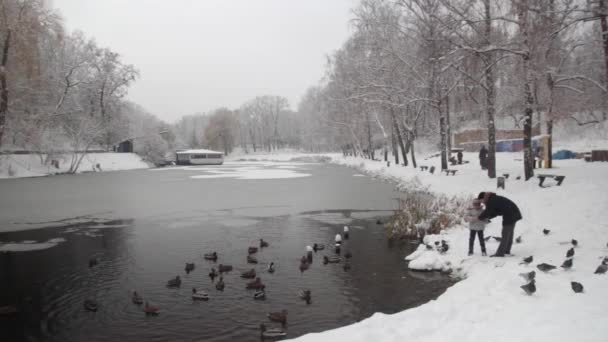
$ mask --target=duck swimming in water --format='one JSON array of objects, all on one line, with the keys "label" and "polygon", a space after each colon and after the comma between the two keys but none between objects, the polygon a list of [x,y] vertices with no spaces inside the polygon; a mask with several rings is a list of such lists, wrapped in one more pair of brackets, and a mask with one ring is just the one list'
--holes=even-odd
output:
[{"label": "duck swimming in water", "polygon": [[220,291],[223,291],[225,287],[225,283],[224,283],[222,275],[221,277],[220,275],[218,283],[216,283],[216,289]]},{"label": "duck swimming in water", "polygon": [[257,264],[258,262],[257,258],[253,257],[255,256],[248,255],[247,258],[247,263],[253,264]]},{"label": "duck swimming in water", "polygon": [[192,299],[195,300],[203,300],[205,301],[209,299],[209,295],[205,292],[198,292],[196,288],[193,288],[192,291]]},{"label": "duck swimming in water", "polygon": [[144,311],[146,315],[156,316],[157,315],[160,313],[160,308],[156,306],[151,305],[147,302],[145,302]]},{"label": "duck swimming in water", "polygon": [[324,244],[320,244],[314,243],[313,245],[313,249],[315,252],[319,250],[323,250],[325,249],[325,245]]},{"label": "duck swimming in water", "polygon": [[336,256],[330,256],[332,257],[324,256],[323,258],[323,262],[324,264],[333,263],[339,263],[340,261],[340,257]]},{"label": "duck swimming in water", "polygon": [[269,243],[265,241],[262,239],[260,239],[260,248],[264,248],[269,246]]},{"label": "duck swimming in water", "polygon": [[96,312],[98,309],[98,305],[96,301],[92,299],[88,299],[84,301],[84,305],[85,309],[89,311]]},{"label": "duck swimming in water", "polygon": [[246,271],[240,274],[242,278],[251,279],[256,277],[256,273],[255,269],[251,269],[248,271]]},{"label": "duck swimming in water", "polygon": [[178,276],[175,277],[175,278],[168,281],[167,284],[168,287],[180,287],[181,285],[181,278]]},{"label": "duck swimming in water", "polygon": [[275,271],[274,262],[271,262],[268,267],[268,272],[270,273],[274,273]]},{"label": "duck swimming in water", "polygon": [[232,271],[233,267],[234,266],[228,265],[224,265],[220,264],[218,267],[220,273],[228,272]]},{"label": "duck swimming in water", "polygon": [[248,247],[248,253],[251,254],[257,253],[258,249],[257,247]]},{"label": "duck swimming in water", "polygon": [[263,290],[259,290],[254,293],[253,298],[256,300],[264,300],[266,298],[265,291]]},{"label": "duck swimming in water", "polygon": [[209,253],[204,254],[204,259],[213,261],[217,261],[218,257],[217,252],[213,251],[215,252]]},{"label": "duck swimming in water", "polygon": [[258,276],[255,280],[250,282],[246,284],[246,288],[249,289],[263,290],[265,289],[265,285],[264,285],[259,277]]},{"label": "duck swimming in water", "polygon": [[307,262],[303,262],[301,263],[300,264],[299,269],[301,272],[305,272],[304,271],[309,269],[310,268],[310,264]]},{"label": "duck swimming in water", "polygon": [[300,290],[298,293],[298,297],[303,300],[306,301],[307,304],[310,304],[311,300],[311,292],[308,288],[307,290]]},{"label": "duck swimming in water", "polygon": [[186,263],[185,268],[185,272],[188,274],[194,270],[195,268],[195,264],[193,263]]},{"label": "duck swimming in water", "polygon": [[283,310],[279,312],[271,312],[267,314],[267,317],[272,321],[279,322],[285,325],[287,321],[287,315],[288,311],[287,310]]},{"label": "duck swimming in water", "polygon": [[210,279],[211,277],[212,283],[216,277],[220,275],[219,274],[215,269],[216,268],[211,268],[211,272],[210,270],[209,274]]},{"label": "duck swimming in water", "polygon": [[273,328],[269,329],[263,324],[264,323],[260,324],[260,334],[262,339],[277,339],[285,337],[287,335],[285,331],[282,329],[277,328]]},{"label": "duck swimming in water", "polygon": [[98,259],[96,258],[93,258],[89,259],[89,266],[90,268],[96,266],[98,263]]},{"label": "duck swimming in water", "polygon": [[143,304],[143,297],[140,295],[135,291],[133,291],[132,296],[132,301],[133,303],[138,305]]}]

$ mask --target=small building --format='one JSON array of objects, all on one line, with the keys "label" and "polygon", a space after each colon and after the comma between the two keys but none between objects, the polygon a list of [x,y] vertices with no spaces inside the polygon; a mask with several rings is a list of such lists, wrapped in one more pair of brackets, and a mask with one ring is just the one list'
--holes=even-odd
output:
[{"label": "small building", "polygon": [[181,165],[219,165],[223,164],[223,153],[221,152],[203,149],[194,149],[190,150],[180,150],[176,151],[176,164]]},{"label": "small building", "polygon": [[133,139],[129,139],[121,142],[113,146],[113,148],[114,152],[123,153],[132,153],[133,151]]}]

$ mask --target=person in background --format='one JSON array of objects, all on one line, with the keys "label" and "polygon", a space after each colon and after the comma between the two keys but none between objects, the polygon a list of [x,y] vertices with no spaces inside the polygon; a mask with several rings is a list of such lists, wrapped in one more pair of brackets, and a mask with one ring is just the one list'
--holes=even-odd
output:
[{"label": "person in background", "polygon": [[473,255],[475,237],[478,236],[479,242],[481,247],[482,255],[487,256],[484,237],[484,230],[489,220],[478,220],[479,215],[483,212],[482,204],[482,200],[476,198],[467,209],[465,220],[469,222],[469,228],[470,232],[469,241],[469,247],[468,256]]},{"label": "person in background", "polygon": [[457,153],[458,164],[462,164],[463,160],[463,154],[461,150],[460,149]]},{"label": "person in background", "polygon": [[487,169],[486,160],[487,162],[488,151],[485,146],[486,145],[482,145],[481,149],[479,153],[479,157],[480,163],[482,170],[486,170]]},{"label": "person in background", "polygon": [[495,253],[492,257],[503,257],[506,255],[511,255],[511,250],[516,222],[522,219],[522,216],[520,211],[516,204],[507,198],[491,192],[480,192],[477,199],[482,201],[485,207],[484,211],[478,216],[478,220],[483,221],[499,216],[503,218],[502,224],[501,241]]}]

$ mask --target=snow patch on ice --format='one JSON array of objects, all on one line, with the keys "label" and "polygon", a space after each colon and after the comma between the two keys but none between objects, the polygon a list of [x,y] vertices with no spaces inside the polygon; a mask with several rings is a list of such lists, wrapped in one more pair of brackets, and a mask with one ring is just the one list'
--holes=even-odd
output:
[{"label": "snow patch on ice", "polygon": [[59,243],[67,241],[63,238],[54,238],[44,242],[38,242],[30,240],[26,240],[18,242],[11,242],[0,244],[0,252],[23,252],[41,250],[51,248],[57,246]]}]

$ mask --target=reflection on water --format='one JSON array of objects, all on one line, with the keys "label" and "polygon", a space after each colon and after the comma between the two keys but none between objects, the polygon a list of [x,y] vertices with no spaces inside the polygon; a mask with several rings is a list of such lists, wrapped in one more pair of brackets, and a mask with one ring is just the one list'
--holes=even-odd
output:
[{"label": "reflection on water", "polygon": [[[438,296],[453,281],[443,275],[409,273],[402,257],[416,246],[409,244],[387,247],[383,227],[375,222],[387,215],[387,211],[331,210],[273,217],[248,217],[219,212],[192,217],[139,220],[93,220],[52,224],[52,228],[0,234],[0,241],[47,240],[63,236],[66,241],[52,248],[29,252],[0,253],[0,305],[16,305],[20,311],[19,315],[0,317],[0,329],[8,332],[9,340],[96,341],[106,340],[135,341],[175,341],[190,340],[213,341],[259,341],[258,324],[267,321],[264,313],[288,309],[287,337],[334,328],[361,320],[377,312],[392,313],[421,304]],[[350,230],[350,239],[345,241],[341,253],[352,253],[351,269],[345,272],[341,264],[322,265],[322,255],[333,255],[333,251],[328,249],[315,253],[310,270],[299,271],[300,257],[305,254],[305,246],[320,242],[330,246],[336,233],[341,232],[344,224],[359,228]],[[209,269],[218,265],[203,259],[202,253],[218,251],[218,263],[234,265],[235,270],[223,276],[226,286],[223,292],[217,291],[208,276]],[[253,292],[245,289],[247,280],[240,278],[240,272],[254,267],[266,286],[266,301],[253,301]],[[158,317],[145,317],[140,306],[132,304],[129,294],[134,288],[163,312]],[[258,265],[246,264],[247,246],[256,246],[261,237],[271,244],[257,253]],[[207,302],[191,300],[191,287],[207,291],[211,298]],[[96,299],[100,306],[97,312],[84,311],[83,300]],[[308,305],[295,294],[302,289],[312,290],[312,303]],[[182,287],[169,290],[164,284],[177,275],[183,279]],[[196,262],[196,268],[190,275],[184,272],[185,262]],[[265,271],[270,261],[276,264],[276,272],[272,275]],[[98,260],[97,266],[89,267],[91,257]]]}]

